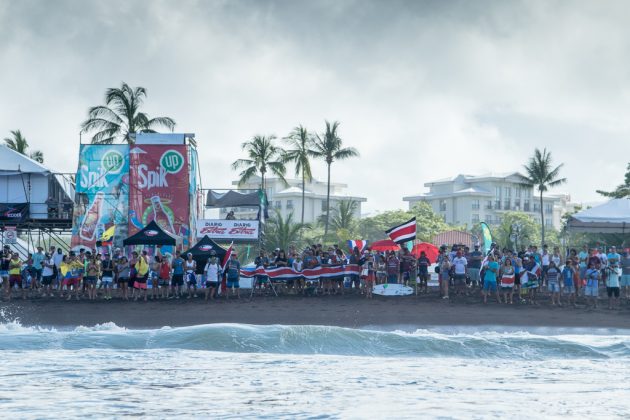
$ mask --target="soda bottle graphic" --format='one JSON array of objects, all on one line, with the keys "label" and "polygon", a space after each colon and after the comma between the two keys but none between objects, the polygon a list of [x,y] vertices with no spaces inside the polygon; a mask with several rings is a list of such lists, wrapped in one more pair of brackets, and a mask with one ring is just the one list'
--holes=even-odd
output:
[{"label": "soda bottle graphic", "polygon": [[161,200],[160,196],[152,196],[151,199],[153,210],[154,219],[159,226],[166,231],[172,234],[175,234],[175,230],[173,224],[173,220],[164,209]]},{"label": "soda bottle graphic", "polygon": [[86,241],[93,241],[95,236],[100,219],[104,200],[104,192],[98,192],[95,196],[94,200],[84,217],[79,230],[79,237]]}]

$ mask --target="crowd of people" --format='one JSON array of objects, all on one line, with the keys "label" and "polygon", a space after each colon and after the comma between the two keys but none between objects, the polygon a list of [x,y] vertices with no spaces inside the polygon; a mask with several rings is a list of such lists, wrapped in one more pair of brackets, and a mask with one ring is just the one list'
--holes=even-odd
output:
[{"label": "crowd of people", "polygon": [[[287,294],[343,294],[349,291],[372,299],[374,285],[386,283],[404,284],[415,288],[416,294],[428,294],[433,272],[438,280],[437,288],[441,299],[450,299],[453,294],[465,296],[480,294],[484,304],[493,295],[498,303],[538,305],[540,296],[547,295],[554,306],[575,305],[583,299],[589,307],[597,308],[600,291],[604,286],[610,309],[619,308],[621,298],[630,299],[630,248],[619,254],[613,245],[606,254],[601,247],[572,249],[564,257],[556,246],[550,251],[546,245],[540,250],[535,246],[516,252],[493,245],[490,252],[484,254],[477,245],[471,249],[463,245],[442,246],[434,262],[424,252],[414,256],[405,246],[398,251],[380,252],[355,248],[347,254],[336,245],[325,248],[318,244],[299,251],[292,247],[286,251],[277,249],[270,253],[261,251],[254,261],[255,267],[266,269],[254,276],[252,288],[258,292],[280,289]],[[58,297],[66,299],[110,300],[115,297],[125,300],[177,299],[202,297],[209,301],[219,296],[239,298],[241,265],[235,252],[225,263],[214,253],[200,268],[191,254],[183,255],[177,250],[174,255],[157,253],[150,258],[146,250],[125,256],[121,249],[115,249],[113,255],[96,253],[86,249],[65,254],[62,249],[52,247],[46,252],[40,247],[24,260],[6,245],[0,255],[0,276],[4,289],[4,298],[9,301],[16,293],[22,297]],[[265,271],[280,267],[288,267],[299,273],[306,269],[341,266],[357,265],[356,273],[316,279],[294,278],[274,284]]]}]

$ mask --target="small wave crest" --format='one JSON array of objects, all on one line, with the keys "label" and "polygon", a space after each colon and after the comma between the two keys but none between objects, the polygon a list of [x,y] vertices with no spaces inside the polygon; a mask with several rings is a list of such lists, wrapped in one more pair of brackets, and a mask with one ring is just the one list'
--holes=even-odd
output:
[{"label": "small wave crest", "polygon": [[447,333],[430,330],[402,331],[381,331],[324,326],[286,326],[282,325],[262,326],[239,324],[214,324],[175,328],[165,327],[158,329],[137,330],[120,327],[112,323],[101,324],[91,327],[80,326],[70,330],[40,327],[25,327],[16,322],[0,323],[0,350],[75,349],[112,349],[133,350],[156,349],[177,349],[248,353],[312,354],[393,357],[450,357],[536,360],[540,359],[601,358],[630,358],[630,335],[540,335],[527,332],[512,332],[478,331]]}]

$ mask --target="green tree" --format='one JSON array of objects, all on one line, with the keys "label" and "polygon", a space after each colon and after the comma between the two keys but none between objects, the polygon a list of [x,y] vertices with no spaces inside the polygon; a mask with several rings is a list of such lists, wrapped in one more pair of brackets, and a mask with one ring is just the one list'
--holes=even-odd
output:
[{"label": "green tree", "polygon": [[248,159],[239,159],[232,163],[233,170],[243,169],[239,176],[239,180],[238,184],[240,187],[259,172],[261,179],[261,189],[266,192],[266,174],[269,172],[279,177],[285,185],[287,184],[284,176],[286,171],[282,150],[273,144],[276,137],[272,135],[266,136],[256,135],[250,141],[242,143],[242,148],[246,153]]},{"label": "green tree", "polygon": [[300,223],[293,223],[293,213],[289,213],[286,218],[283,218],[279,211],[276,210],[274,215],[271,217],[266,225],[265,236],[265,247],[268,249],[280,248],[286,250],[292,245],[299,246],[300,244],[301,231],[309,227],[308,226]]},{"label": "green tree", "polygon": [[176,123],[171,117],[157,117],[151,118],[145,113],[139,111],[147,95],[146,89],[142,87],[133,88],[123,82],[121,88],[110,88],[106,90],[105,99],[106,105],[91,107],[88,112],[88,118],[81,124],[82,132],[88,133],[93,132],[92,143],[99,144],[111,144],[118,140],[132,144],[134,140],[132,134],[139,132],[144,133],[154,133],[156,128],[161,127],[173,131]]},{"label": "green tree", "polygon": [[[515,251],[518,245],[518,251],[531,244],[536,243],[540,240],[540,225],[536,222],[532,216],[522,212],[513,212],[509,211],[504,213],[502,219],[501,224],[497,226],[491,227],[491,232],[493,236],[493,240],[497,243],[499,247],[506,247]],[[518,234],[516,238],[512,236],[517,234],[513,227],[514,225],[518,225]]]},{"label": "green tree", "polygon": [[[337,131],[340,123],[336,121],[332,123],[325,121],[326,129],[324,133],[316,136],[314,143],[312,156],[325,161],[327,166],[327,187],[326,210],[326,215],[330,215],[330,198],[331,176],[331,167],[333,162],[359,156],[358,152],[355,148],[349,147],[343,147],[343,141],[339,136]],[[327,237],[328,233],[330,219],[327,216],[324,233],[324,237]]]},{"label": "green tree", "polygon": [[531,188],[536,187],[539,192],[541,223],[541,243],[545,244],[545,227],[543,201],[543,193],[549,189],[560,185],[566,182],[566,178],[560,178],[559,176],[563,163],[552,169],[552,157],[550,152],[547,152],[546,147],[542,152],[536,148],[533,157],[531,157],[527,165],[523,167],[527,175],[520,175],[521,182],[525,185]]},{"label": "green tree", "polygon": [[629,163],[626,170],[624,184],[617,186],[615,190],[610,192],[603,191],[598,189],[596,192],[606,197],[613,198],[624,198],[630,196],[630,163]]},{"label": "green tree", "polygon": [[[330,228],[335,234],[338,240],[342,242],[351,238],[356,233],[356,219],[355,214],[358,206],[358,202],[351,200],[340,200],[337,204],[337,206],[331,209],[330,218]],[[318,219],[318,224],[325,226],[327,217],[327,214],[322,214]],[[330,238],[324,236],[324,240],[330,240]]]},{"label": "green tree", "polygon": [[11,137],[4,138],[4,141],[7,147],[40,163],[44,163],[44,156],[42,151],[36,150],[28,154],[29,145],[27,140],[22,134],[20,130],[11,130]]},{"label": "green tree", "polygon": [[301,177],[302,181],[302,194],[301,217],[301,223],[304,224],[305,204],[305,187],[306,181],[312,181],[312,174],[310,162],[310,158],[315,152],[312,150],[313,140],[307,129],[299,125],[284,139],[286,144],[290,149],[286,150],[284,154],[284,162],[295,163],[295,175]]}]

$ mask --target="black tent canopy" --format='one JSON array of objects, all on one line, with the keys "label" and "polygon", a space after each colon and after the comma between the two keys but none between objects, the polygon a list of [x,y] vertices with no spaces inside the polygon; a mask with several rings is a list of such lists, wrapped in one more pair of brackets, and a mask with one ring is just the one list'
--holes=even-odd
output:
[{"label": "black tent canopy", "polygon": [[225,192],[220,192],[212,190],[209,190],[207,194],[206,205],[208,207],[259,207],[261,204],[261,199],[258,191],[250,192],[241,192],[232,190]]},{"label": "black tent canopy", "polygon": [[153,245],[157,246],[168,245],[175,246],[180,239],[180,238],[170,233],[163,230],[155,221],[151,221],[147,226],[135,234],[123,240],[123,246],[134,245]]},{"label": "black tent canopy", "polygon": [[220,246],[206,235],[202,238],[192,247],[183,253],[182,257],[186,259],[188,253],[192,254],[193,258],[196,262],[198,274],[202,274],[207,261],[214,253],[217,257],[220,264],[227,252],[227,250]]}]

